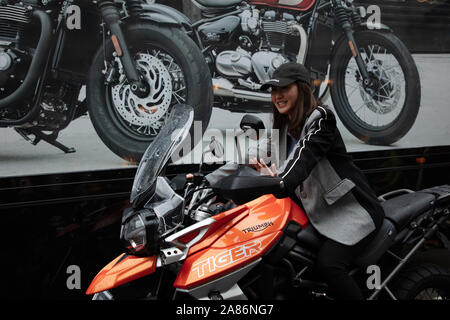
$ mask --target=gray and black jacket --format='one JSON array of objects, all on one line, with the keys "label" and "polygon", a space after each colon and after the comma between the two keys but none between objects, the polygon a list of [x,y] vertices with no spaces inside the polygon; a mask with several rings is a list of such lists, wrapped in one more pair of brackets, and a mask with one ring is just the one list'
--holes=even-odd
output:
[{"label": "gray and black jacket", "polygon": [[[311,223],[319,233],[328,238],[345,245],[354,245],[364,238],[381,225],[384,217],[384,212],[376,196],[363,173],[354,164],[351,157],[347,152],[345,145],[336,124],[336,119],[334,114],[328,107],[318,106],[306,120],[299,140],[285,162],[280,159],[279,175],[283,180],[290,196],[295,197],[300,201]],[[282,128],[280,135],[280,141],[277,152],[282,156],[286,148],[287,128]],[[277,149],[276,143],[270,140],[268,144],[263,143],[263,146]]]}]

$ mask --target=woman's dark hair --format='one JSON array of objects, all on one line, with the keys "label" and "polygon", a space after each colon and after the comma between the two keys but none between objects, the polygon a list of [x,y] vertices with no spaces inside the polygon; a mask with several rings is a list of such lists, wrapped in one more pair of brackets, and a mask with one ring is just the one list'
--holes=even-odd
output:
[{"label": "woman's dark hair", "polygon": [[320,101],[316,100],[310,86],[306,83],[301,81],[296,82],[298,89],[298,98],[290,119],[287,115],[280,114],[276,107],[272,103],[273,115],[273,129],[281,129],[284,124],[288,122],[288,132],[293,138],[299,139],[306,119],[314,110],[318,106],[320,105]]}]

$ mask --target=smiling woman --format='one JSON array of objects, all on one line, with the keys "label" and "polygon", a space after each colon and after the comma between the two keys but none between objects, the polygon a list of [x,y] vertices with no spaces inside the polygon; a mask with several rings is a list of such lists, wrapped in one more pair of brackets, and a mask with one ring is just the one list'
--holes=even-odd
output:
[{"label": "smiling woman", "polygon": [[279,155],[279,159],[285,159],[278,172],[273,166],[269,170],[262,158],[260,163],[253,159],[252,163],[262,174],[268,172],[270,176],[277,176],[282,179],[288,195],[301,203],[313,227],[326,239],[319,250],[317,264],[318,271],[326,281],[336,297],[343,299],[362,299],[363,295],[353,279],[349,276],[347,268],[375,236],[383,221],[384,213],[374,193],[363,174],[353,163],[347,152],[336,124],[336,119],[332,111],[315,99],[311,89],[308,69],[299,63],[287,63],[280,66],[274,73],[272,78],[262,86],[263,89],[272,88],[272,96],[274,121],[273,128],[280,130],[280,148],[285,147],[288,153]]},{"label": "smiling woman", "polygon": [[288,124],[288,131],[289,137],[298,140],[306,118],[319,104],[312,93],[310,85],[310,78],[309,71],[302,65],[292,62],[281,65],[273,74],[273,78],[264,84],[260,89],[265,90],[271,88],[271,97],[273,105],[273,128],[280,130],[286,121]]},{"label": "smiling woman", "polygon": [[271,98],[274,105],[277,109],[280,114],[286,115],[290,117],[292,113],[293,109],[298,97],[298,87],[296,83],[293,83],[286,87],[273,87],[272,92]]}]

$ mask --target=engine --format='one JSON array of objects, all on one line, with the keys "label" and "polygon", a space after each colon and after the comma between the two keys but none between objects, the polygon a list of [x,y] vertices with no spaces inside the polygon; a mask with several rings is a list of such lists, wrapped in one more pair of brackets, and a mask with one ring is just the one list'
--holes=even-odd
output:
[{"label": "engine", "polygon": [[284,51],[285,49],[288,36],[296,32],[291,27],[297,23],[293,15],[286,13],[282,13],[280,18],[275,11],[267,11],[261,21],[261,27],[265,35],[265,39],[267,47],[274,51]]},{"label": "engine", "polygon": [[[35,104],[34,87],[40,77],[45,67],[45,63],[32,64],[34,58],[43,56],[48,57],[49,50],[47,45],[42,46],[43,41],[49,41],[53,29],[51,24],[52,12],[56,13],[60,11],[61,0],[0,0],[0,100],[14,94],[18,95],[18,90],[22,90],[20,98],[0,110],[0,118],[19,119],[26,115]],[[57,79],[47,79],[39,101],[40,107],[39,114],[33,121],[33,125],[47,131],[62,130],[72,119],[74,108],[68,108],[68,101],[76,101],[79,90],[78,86],[64,83]],[[34,66],[34,71],[30,72],[30,66]],[[40,9],[40,13],[36,14],[36,9]],[[47,11],[47,15],[43,14],[44,10]],[[27,90],[28,86],[33,89]]]},{"label": "engine", "polygon": [[25,4],[19,3],[15,5],[7,4],[0,4],[0,98],[10,95],[18,87],[25,77],[30,60],[30,56],[27,50],[23,50],[20,45],[23,38],[26,26],[30,24],[30,13]]},{"label": "engine", "polygon": [[[239,37],[239,46],[237,49],[224,51],[219,53],[216,58],[216,67],[219,73],[227,77],[240,78],[239,83],[251,89],[258,89],[260,84],[268,80],[272,75],[274,70],[284,63],[292,59],[288,54],[291,50],[291,55],[295,55],[298,50],[298,35],[294,26],[298,24],[294,16],[288,13],[279,13],[275,11],[261,11],[255,8],[249,8],[240,14],[242,34]],[[297,45],[293,50],[289,37],[295,37]],[[254,79],[243,81],[242,78],[247,78],[254,74]]]},{"label": "engine", "polygon": [[[241,78],[250,76],[254,71],[260,84],[268,80],[269,80],[274,71],[282,64],[288,61],[284,55],[275,52],[267,51],[258,51],[253,54],[242,49],[239,48],[234,51],[223,51],[217,56],[216,63],[217,70],[223,75],[230,77]],[[251,89],[258,89],[256,86]]]},{"label": "engine", "polygon": [[30,23],[30,20],[28,10],[22,5],[5,5],[1,4],[0,7],[0,39],[4,41],[8,41],[17,42],[22,35],[24,28],[26,24]]}]

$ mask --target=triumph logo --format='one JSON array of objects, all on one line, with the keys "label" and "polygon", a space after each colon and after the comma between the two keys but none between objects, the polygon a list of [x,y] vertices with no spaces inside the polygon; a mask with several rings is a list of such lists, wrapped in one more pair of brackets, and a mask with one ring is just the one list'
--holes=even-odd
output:
[{"label": "triumph logo", "polygon": [[269,227],[274,225],[275,224],[271,221],[269,222],[268,222],[254,226],[247,228],[246,228],[241,231],[245,234],[249,233],[250,232],[260,232],[265,230]]}]

